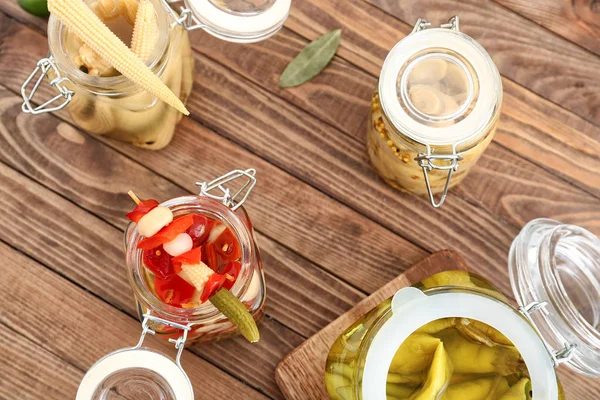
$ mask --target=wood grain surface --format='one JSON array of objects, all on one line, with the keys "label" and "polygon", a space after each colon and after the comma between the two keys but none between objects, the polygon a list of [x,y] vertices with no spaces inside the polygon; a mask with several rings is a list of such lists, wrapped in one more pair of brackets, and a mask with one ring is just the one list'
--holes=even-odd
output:
[{"label": "wood grain surface", "polygon": [[[123,266],[122,237],[131,203],[126,193],[130,188],[143,196],[161,199],[197,192],[194,181],[211,179],[235,168],[258,168],[258,184],[246,206],[256,227],[266,273],[268,298],[260,343],[252,347],[239,338],[186,350],[184,362],[201,399],[282,399],[275,380],[275,368],[288,352],[432,252],[447,248],[459,251],[472,270],[488,277],[508,295],[507,250],[522,226],[535,217],[550,217],[600,233],[600,62],[598,47],[598,3],[580,0],[490,1],[295,0],[284,28],[270,40],[250,45],[227,43],[200,31],[191,32],[196,68],[194,90],[188,104],[192,117],[183,119],[169,148],[154,153],[85,133],[75,126],[66,111],[36,116],[22,114],[20,88],[39,58],[47,56],[46,20],[26,14],[14,0],[0,1],[0,255],[4,281],[0,281],[0,349],[14,364],[0,363],[0,399],[72,398],[85,371],[99,356],[137,341],[139,326]],[[427,199],[399,193],[382,182],[370,166],[364,148],[370,98],[386,54],[393,45],[409,33],[417,17],[425,17],[437,25],[459,13],[461,28],[488,49],[503,76],[504,100],[497,136],[469,177],[451,193],[443,209],[432,209]],[[310,41],[335,28],[342,28],[342,44],[332,63],[311,82],[289,90],[277,88],[278,77],[289,61]],[[569,374],[564,375],[568,399],[600,399],[600,383]],[[172,354],[172,348],[152,341],[162,351]],[[42,97],[53,93],[43,84]]]}]

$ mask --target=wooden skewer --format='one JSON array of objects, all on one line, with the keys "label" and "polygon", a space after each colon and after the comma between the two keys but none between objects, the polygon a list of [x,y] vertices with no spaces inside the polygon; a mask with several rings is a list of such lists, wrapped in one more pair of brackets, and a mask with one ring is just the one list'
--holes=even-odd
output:
[{"label": "wooden skewer", "polygon": [[235,279],[234,277],[229,274],[225,274],[226,279],[233,282]]},{"label": "wooden skewer", "polygon": [[138,204],[141,202],[139,198],[136,196],[132,190],[131,189],[128,193],[128,194],[135,203]]}]

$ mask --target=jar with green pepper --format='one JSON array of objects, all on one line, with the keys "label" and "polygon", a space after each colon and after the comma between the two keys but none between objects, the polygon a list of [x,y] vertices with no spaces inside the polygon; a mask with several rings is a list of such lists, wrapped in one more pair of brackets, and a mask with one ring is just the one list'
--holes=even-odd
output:
[{"label": "jar with green pepper", "polygon": [[600,240],[584,229],[545,219],[531,221],[513,243],[510,255],[510,278],[519,307],[513,307],[505,296],[482,277],[465,271],[448,271],[435,274],[412,286],[402,289],[351,325],[333,344],[327,360],[325,382],[330,398],[334,400],[522,400],[547,400],[566,399],[554,369],[561,363],[589,377],[600,377],[600,344],[599,340],[600,296]]}]

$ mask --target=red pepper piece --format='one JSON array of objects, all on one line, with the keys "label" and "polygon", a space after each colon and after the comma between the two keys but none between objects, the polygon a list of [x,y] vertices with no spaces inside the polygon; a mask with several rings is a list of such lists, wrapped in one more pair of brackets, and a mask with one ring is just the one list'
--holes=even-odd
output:
[{"label": "red pepper piece", "polygon": [[192,265],[201,263],[202,253],[202,247],[197,247],[185,253],[173,258],[171,261],[174,271],[177,273],[181,271],[181,264],[190,264]]},{"label": "red pepper piece", "polygon": [[172,275],[164,279],[155,275],[154,284],[155,292],[160,299],[167,304],[177,307],[181,307],[182,304],[188,303],[191,299],[195,291],[195,288],[177,275]]},{"label": "red pepper piece", "polygon": [[227,279],[223,286],[225,288],[230,291],[237,279],[241,270],[241,263],[236,261],[230,261],[223,270],[222,274],[226,276],[229,275],[232,279]]},{"label": "red pepper piece", "polygon": [[186,233],[192,238],[194,247],[202,246],[208,237],[211,229],[214,222],[203,215],[193,214],[193,224],[187,229]]},{"label": "red pepper piece", "polygon": [[143,261],[145,266],[157,276],[161,278],[166,278],[170,275],[175,274],[171,263],[172,257],[164,250],[162,245],[153,249],[143,251]]},{"label": "red pepper piece", "polygon": [[200,299],[201,303],[204,303],[206,301],[223,286],[227,279],[225,275],[215,273],[215,274],[211,275],[204,287]]},{"label": "red pepper piece", "polygon": [[191,214],[185,215],[175,219],[168,225],[164,227],[154,235],[140,241],[137,247],[146,250],[155,248],[174,239],[177,235],[186,231],[193,223],[193,218]]},{"label": "red pepper piece", "polygon": [[152,199],[142,201],[136,206],[134,210],[126,214],[126,217],[134,223],[138,223],[140,219],[150,211],[155,208],[159,205],[159,201]]},{"label": "red pepper piece", "polygon": [[[206,255],[209,267],[217,272],[222,264],[232,261],[238,260],[241,256],[241,248],[235,236],[229,228],[225,228],[218,236],[213,238],[211,233],[208,241],[205,246]],[[217,225],[212,229],[216,229],[221,225]]]}]

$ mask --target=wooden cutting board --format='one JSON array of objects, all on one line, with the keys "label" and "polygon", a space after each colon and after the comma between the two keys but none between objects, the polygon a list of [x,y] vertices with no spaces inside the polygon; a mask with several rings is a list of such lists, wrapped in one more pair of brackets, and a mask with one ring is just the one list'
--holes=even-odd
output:
[{"label": "wooden cutting board", "polygon": [[353,308],[341,316],[310,338],[284,358],[277,367],[275,374],[278,385],[285,396],[289,400],[329,400],[324,381],[324,375],[326,360],[330,347],[341,333],[349,326],[378,304],[392,296],[400,289],[418,282],[435,273],[447,270],[466,270],[467,266],[463,259],[456,252],[445,250],[435,253],[418,263],[374,293],[360,302]]}]

